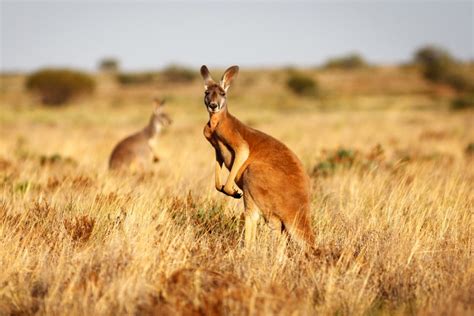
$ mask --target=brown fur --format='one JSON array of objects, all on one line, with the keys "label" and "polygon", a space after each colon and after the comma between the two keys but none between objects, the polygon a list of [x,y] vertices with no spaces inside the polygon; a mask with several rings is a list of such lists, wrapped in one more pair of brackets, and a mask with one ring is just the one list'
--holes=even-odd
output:
[{"label": "brown fur", "polygon": [[141,130],[127,137],[121,141],[114,147],[109,160],[109,169],[112,170],[124,169],[145,170],[154,162],[158,162],[159,158],[156,154],[156,143],[162,127],[168,126],[172,122],[168,115],[162,111],[163,102],[159,102],[155,99],[155,108],[147,126]]},{"label": "brown fur", "polygon": [[[238,70],[236,66],[230,68],[226,71],[220,84],[216,84],[211,78],[206,66],[202,66],[201,71],[206,87],[205,103],[210,114],[210,118],[204,129],[204,135],[214,148],[216,155],[216,189],[225,194],[237,198],[244,197],[246,228],[245,237],[247,243],[253,243],[258,215],[261,214],[274,229],[283,232],[287,232],[297,241],[306,246],[313,247],[314,237],[311,227],[310,210],[310,186],[309,179],[299,159],[289,148],[279,141],[268,135],[245,125],[228,112],[225,93]],[[223,163],[230,172],[229,178],[223,187],[220,181],[220,170]],[[210,106],[211,103],[223,105],[215,113]],[[238,170],[232,179],[233,169]]]}]

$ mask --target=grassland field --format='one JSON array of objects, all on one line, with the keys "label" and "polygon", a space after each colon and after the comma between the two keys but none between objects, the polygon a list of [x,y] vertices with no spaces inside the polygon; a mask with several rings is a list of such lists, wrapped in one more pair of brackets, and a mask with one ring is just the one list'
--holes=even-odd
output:
[{"label": "grassland field", "polygon": [[[321,98],[296,97],[285,87],[286,69],[243,69],[229,93],[229,111],[249,125],[270,134],[288,145],[301,159],[312,181],[312,219],[318,247],[325,250],[325,256],[307,257],[291,242],[287,245],[263,223],[259,227],[256,249],[243,248],[242,200],[235,200],[215,191],[213,183],[213,151],[201,132],[208,118],[203,102],[203,85],[199,78],[190,84],[120,86],[104,74],[95,76],[99,87],[93,96],[79,98],[63,108],[42,107],[34,96],[23,91],[24,75],[1,76],[0,100],[0,315],[347,315],[472,315],[474,311],[474,154],[466,148],[474,141],[474,112],[449,110],[449,100],[456,93],[444,86],[427,83],[414,69],[382,67],[362,70],[303,71],[319,80]],[[152,109],[152,97],[164,97],[174,122],[161,136],[159,146],[160,161],[152,171],[117,175],[107,171],[107,159],[114,145],[123,137],[145,126]]]}]

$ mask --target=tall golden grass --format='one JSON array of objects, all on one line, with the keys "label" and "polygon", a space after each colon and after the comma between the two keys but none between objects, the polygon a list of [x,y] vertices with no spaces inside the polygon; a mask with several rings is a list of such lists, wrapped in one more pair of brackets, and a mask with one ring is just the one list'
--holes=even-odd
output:
[{"label": "tall golden grass", "polygon": [[[291,242],[286,246],[263,222],[258,231],[257,249],[245,249],[242,244],[242,201],[229,199],[213,189],[213,152],[201,133],[207,120],[199,81],[190,86],[170,87],[120,88],[105,84],[94,99],[84,99],[62,109],[49,109],[38,106],[32,98],[15,89],[2,91],[0,157],[0,314],[5,315],[171,315],[268,314],[291,315],[336,314],[350,315],[371,314],[472,314],[474,307],[473,213],[474,209],[474,158],[464,150],[474,139],[473,112],[454,113],[443,109],[443,101],[426,94],[427,85],[420,80],[420,90],[401,93],[402,82],[389,82],[390,92],[348,84],[351,75],[331,73],[321,75],[322,85],[337,90],[337,76],[345,76],[348,88],[336,96],[318,100],[296,98],[279,86],[281,74],[268,71],[256,79],[244,75],[230,94],[229,109],[245,122],[282,140],[301,158],[312,180],[312,219],[318,247],[325,252],[320,256],[306,256]],[[168,110],[176,122],[164,134],[160,142],[161,161],[152,172],[133,174],[109,174],[106,169],[108,156],[116,141],[145,124],[152,107],[150,99],[157,94],[168,98]],[[394,72],[403,82],[408,75]]]}]

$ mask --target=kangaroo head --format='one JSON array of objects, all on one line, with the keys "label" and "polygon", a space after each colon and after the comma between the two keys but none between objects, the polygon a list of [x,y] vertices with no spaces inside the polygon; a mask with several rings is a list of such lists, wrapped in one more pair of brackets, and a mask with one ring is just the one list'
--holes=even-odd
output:
[{"label": "kangaroo head", "polygon": [[153,129],[156,133],[160,132],[163,127],[169,126],[172,122],[172,120],[168,114],[164,112],[163,108],[164,106],[165,101],[163,100],[155,99],[154,102],[154,108],[153,113],[150,120],[150,124]]},{"label": "kangaroo head", "polygon": [[232,66],[227,69],[224,73],[220,82],[221,83],[216,83],[212,78],[208,69],[204,64],[200,70],[202,76],[204,80],[205,90],[204,102],[209,113],[216,113],[220,111],[226,107],[227,101],[227,92],[229,88],[231,83],[236,76],[239,70],[239,66]]}]

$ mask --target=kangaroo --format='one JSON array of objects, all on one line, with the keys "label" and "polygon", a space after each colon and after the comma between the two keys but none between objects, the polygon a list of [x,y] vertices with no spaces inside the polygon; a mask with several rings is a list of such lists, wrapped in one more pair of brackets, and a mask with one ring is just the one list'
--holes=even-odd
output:
[{"label": "kangaroo", "polygon": [[143,170],[150,166],[152,162],[158,162],[159,158],[156,154],[155,150],[157,139],[163,127],[169,126],[172,122],[171,118],[163,111],[164,101],[160,101],[156,99],[154,100],[155,106],[147,126],[140,131],[129,136],[122,140],[114,147],[109,160],[109,169],[114,170],[127,168]]},{"label": "kangaroo", "polygon": [[[236,198],[243,198],[244,202],[245,230],[245,245],[253,245],[256,237],[257,222],[261,214],[272,228],[282,233],[286,232],[305,249],[314,247],[314,237],[311,226],[310,211],[310,182],[299,159],[289,148],[276,139],[262,132],[247,126],[229,113],[227,103],[227,93],[231,83],[238,73],[240,67],[234,66],[227,68],[219,84],[213,80],[207,67],[203,65],[200,70],[205,86],[204,102],[209,115],[209,120],[203,131],[205,137],[215,149],[215,188],[226,195]],[[222,164],[230,171],[224,185],[221,181]]]}]

